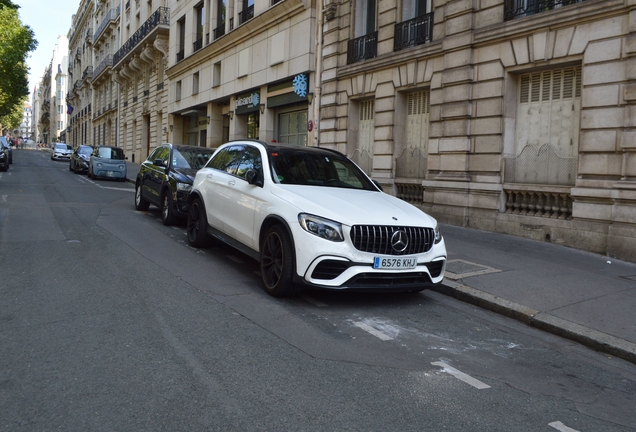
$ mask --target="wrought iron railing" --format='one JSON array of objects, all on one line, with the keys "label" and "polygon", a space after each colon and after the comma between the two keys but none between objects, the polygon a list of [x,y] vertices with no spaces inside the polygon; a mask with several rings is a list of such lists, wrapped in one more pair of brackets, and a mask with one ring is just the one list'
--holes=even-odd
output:
[{"label": "wrought iron railing", "polygon": [[527,16],[573,4],[581,2],[585,0],[504,0],[504,21]]},{"label": "wrought iron railing", "polygon": [[199,38],[193,42],[193,52],[195,52],[199,50],[203,47],[203,38]]},{"label": "wrought iron railing", "polygon": [[179,62],[183,60],[185,56],[185,52],[182,48],[182,50],[176,53],[176,62]]},{"label": "wrought iron railing", "polygon": [[99,77],[99,76],[107,67],[111,67],[113,63],[113,55],[108,55],[98,66],[94,71],[93,74],[93,79],[95,79]]},{"label": "wrought iron railing", "polygon": [[120,14],[120,5],[115,9],[110,9],[106,15],[104,19],[96,31],[92,42],[96,43],[99,38],[111,21],[115,21]]},{"label": "wrought iron railing", "polygon": [[411,19],[409,20],[395,25],[394,47],[394,51],[397,51],[407,47],[423,44],[432,40],[433,20],[433,11],[431,13]]},{"label": "wrought iron railing", "polygon": [[347,64],[354,63],[366,59],[377,57],[377,41],[378,31],[374,32],[348,41]]},{"label": "wrought iron railing", "polygon": [[168,30],[170,22],[170,9],[166,7],[159,7],[137,31],[122,46],[115,54],[113,58],[113,64],[117,64],[122,60],[141,42],[156,28],[161,25],[165,25]]},{"label": "wrought iron railing", "polygon": [[254,5],[251,5],[246,8],[238,13],[239,21],[239,25],[240,25],[244,23],[254,17]]},{"label": "wrought iron railing", "polygon": [[232,16],[229,20],[229,31],[232,31],[234,28],[234,19]]},{"label": "wrought iron railing", "polygon": [[214,40],[218,39],[219,38],[224,35],[225,35],[225,22],[222,23],[217,27],[213,30],[213,36]]}]

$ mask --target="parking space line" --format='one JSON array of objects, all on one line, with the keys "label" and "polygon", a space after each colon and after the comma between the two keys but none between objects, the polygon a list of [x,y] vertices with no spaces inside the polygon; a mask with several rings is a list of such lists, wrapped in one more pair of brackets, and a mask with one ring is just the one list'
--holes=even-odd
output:
[{"label": "parking space line", "polygon": [[560,431],[561,432],[580,432],[567,426],[563,424],[563,423],[559,421],[554,421],[556,422],[549,423],[548,425]]},{"label": "parking space line", "polygon": [[360,322],[354,322],[353,324],[357,327],[384,341],[394,340],[393,339],[392,337],[364,323]]},{"label": "parking space line", "polygon": [[431,362],[432,365],[442,367],[444,372],[446,372],[450,374],[472,386],[478,389],[485,389],[490,388],[490,386],[462,372],[450,366],[443,362]]}]

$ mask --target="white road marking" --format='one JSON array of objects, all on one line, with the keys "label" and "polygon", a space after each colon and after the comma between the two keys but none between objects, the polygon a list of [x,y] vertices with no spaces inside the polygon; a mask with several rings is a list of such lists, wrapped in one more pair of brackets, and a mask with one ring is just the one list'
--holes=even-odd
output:
[{"label": "white road marking", "polygon": [[568,427],[561,422],[560,421],[556,421],[551,423],[548,425],[562,432],[578,432],[578,431],[569,427]]},{"label": "white road marking", "polygon": [[490,388],[490,386],[450,366],[443,362],[431,362],[432,365],[442,367],[444,372],[448,373],[478,389],[485,389]]},{"label": "white road marking", "polygon": [[7,202],[8,195],[2,195],[1,202]]},{"label": "white road marking", "polygon": [[306,296],[301,297],[301,298],[317,307],[328,307],[328,305],[317,300],[311,297],[307,296]]},{"label": "white road marking", "polygon": [[108,189],[120,191],[134,192],[134,190],[132,189],[126,189],[111,187],[106,187],[98,185],[96,185],[103,189]]},{"label": "white road marking", "polygon": [[230,255],[227,255],[225,256],[236,263],[240,264],[244,264],[244,261],[234,256]]},{"label": "white road marking", "polygon": [[394,339],[390,336],[384,333],[379,331],[371,326],[361,322],[354,322],[353,324],[357,327],[384,341],[392,340]]}]

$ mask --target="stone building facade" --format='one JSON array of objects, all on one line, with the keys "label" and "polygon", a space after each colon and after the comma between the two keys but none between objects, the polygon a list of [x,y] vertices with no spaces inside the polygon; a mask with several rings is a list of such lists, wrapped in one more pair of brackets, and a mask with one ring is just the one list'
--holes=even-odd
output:
[{"label": "stone building facade", "polygon": [[75,147],[82,145],[93,145],[92,104],[93,94],[91,85],[93,70],[93,17],[95,9],[95,0],[81,0],[77,12],[73,17],[68,39],[68,72],[69,78],[67,100],[67,110],[69,117],[69,122],[66,133],[67,142]]},{"label": "stone building facade", "polygon": [[313,142],[313,114],[311,106],[315,64],[314,52],[315,38],[315,5],[309,0],[257,0],[243,1],[207,0],[203,2],[186,0],[176,3],[171,15],[169,68],[167,72],[170,82],[168,111],[170,115],[169,138],[172,143],[216,147],[229,139],[250,138],[306,145]]},{"label": "stone building facade", "polygon": [[164,0],[152,0],[148,1],[130,0],[122,4],[120,19],[120,45],[113,55],[112,64],[113,79],[119,86],[117,101],[118,119],[117,132],[117,142],[124,150],[130,161],[138,163],[146,159],[152,149],[166,141],[168,120],[167,113],[168,94],[166,90],[165,71],[167,64],[170,16],[170,9]]},{"label": "stone building facade", "polygon": [[349,2],[326,0],[320,116],[320,145],[343,150],[390,192],[430,213],[441,222],[545,240],[636,262],[636,2],[632,0],[557,0],[549,2],[522,0],[353,0]]}]

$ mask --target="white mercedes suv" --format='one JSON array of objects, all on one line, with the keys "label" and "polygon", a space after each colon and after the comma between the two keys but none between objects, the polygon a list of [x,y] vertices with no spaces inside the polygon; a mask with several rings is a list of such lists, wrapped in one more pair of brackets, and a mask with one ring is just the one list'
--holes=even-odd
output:
[{"label": "white mercedes suv", "polygon": [[219,147],[204,167],[197,172],[189,200],[187,235],[189,244],[195,247],[207,247],[215,237],[244,252],[260,262],[262,282],[266,291],[273,296],[288,296],[303,287],[379,291],[419,291],[442,281],[447,257],[446,248],[435,219],[410,204],[385,193],[355,164],[341,153],[324,148],[271,144],[253,140],[242,140],[227,143]]}]

